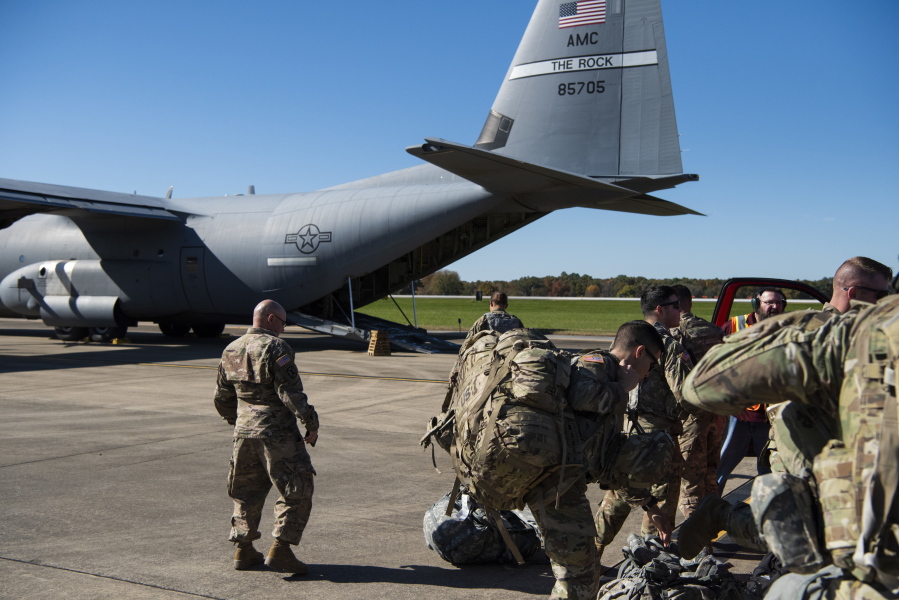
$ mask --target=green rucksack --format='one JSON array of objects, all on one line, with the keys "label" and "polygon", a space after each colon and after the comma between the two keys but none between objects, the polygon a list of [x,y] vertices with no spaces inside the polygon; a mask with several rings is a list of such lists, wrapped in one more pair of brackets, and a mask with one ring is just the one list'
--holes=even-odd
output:
[{"label": "green rucksack", "polygon": [[[468,395],[477,391],[469,386],[476,383],[475,377],[490,367],[499,335],[495,331],[486,330],[477,333],[462,350],[454,368],[453,381],[448,387],[440,413],[429,420],[426,433],[419,443],[426,448],[433,443],[449,453],[452,445],[455,407],[462,398],[461,390],[468,389]],[[486,383],[482,380],[477,378],[477,382]]]},{"label": "green rucksack", "polygon": [[490,365],[462,382],[458,398],[451,403],[455,415],[453,461],[460,482],[466,485],[470,494],[483,504],[497,510],[522,509],[528,501],[549,497],[555,492],[562,493],[566,488],[564,480],[542,485],[550,476],[568,466],[574,471],[582,466],[579,438],[566,398],[570,374],[570,357],[536,331],[517,328],[498,337]]},{"label": "green rucksack", "polygon": [[[434,438],[442,448],[441,437],[451,428],[452,434],[449,450],[457,476],[456,489],[463,485],[470,495],[491,511],[521,509],[528,503],[557,500],[582,474],[582,446],[572,412],[566,400],[570,374],[570,354],[558,349],[538,331],[527,329],[515,329],[491,339],[493,332],[486,332],[461,354],[459,375],[441,414],[432,419],[422,444],[427,446]],[[487,347],[492,344],[492,352],[487,352]]]}]

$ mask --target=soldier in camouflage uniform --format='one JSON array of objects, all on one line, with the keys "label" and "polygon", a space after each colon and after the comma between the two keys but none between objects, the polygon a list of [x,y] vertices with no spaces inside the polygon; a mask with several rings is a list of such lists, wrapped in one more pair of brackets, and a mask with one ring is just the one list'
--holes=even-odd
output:
[{"label": "soldier in camouflage uniform", "polygon": [[833,278],[833,286],[832,297],[829,303],[825,304],[824,311],[831,310],[834,314],[847,312],[850,307],[850,301],[855,300],[874,304],[888,288],[893,271],[887,266],[870,258],[858,256],[848,259],[837,270]]},{"label": "soldier in camouflage uniform", "polygon": [[508,305],[508,296],[503,292],[493,292],[489,302],[490,312],[484,314],[474,323],[468,332],[460,348],[459,357],[449,375],[450,393],[458,377],[461,358],[465,352],[475,341],[478,333],[484,331],[495,331],[498,335],[514,329],[524,328],[522,321],[516,316],[505,312]]},{"label": "soldier in camouflage uniform", "polygon": [[[266,300],[258,304],[253,314],[253,326],[245,335],[231,343],[223,353],[218,372],[215,406],[221,417],[234,426],[234,443],[228,482],[229,495],[235,502],[230,539],[237,547],[234,560],[236,569],[243,570],[264,562],[274,570],[303,575],[309,568],[294,556],[290,546],[299,544],[311,510],[314,471],[305,444],[314,445],[318,437],[319,423],[316,411],[307,401],[291,347],[278,337],[286,324],[286,312],[277,302]],[[266,558],[252,547],[252,542],[261,537],[258,528],[265,499],[273,484],[280,495],[275,504],[274,542]],[[298,430],[297,419],[302,421],[307,431],[304,438]]]},{"label": "soldier in camouflage uniform", "polygon": [[[641,307],[645,321],[653,325],[664,341],[663,364],[655,364],[644,381],[629,393],[628,411],[635,416],[640,429],[647,432],[662,431],[669,433],[674,443],[671,465],[663,480],[651,488],[652,503],[657,503],[660,510],[673,524],[677,507],[683,466],[683,461],[677,440],[682,431],[682,423],[686,414],[680,406],[680,388],[693,365],[688,353],[671,335],[669,330],[678,326],[680,317],[680,305],[674,290],[667,285],[646,289],[641,296]],[[625,490],[611,490],[607,492],[595,516],[598,534],[597,547],[600,559],[604,550],[614,539],[629,514],[634,501]],[[652,519],[644,515],[641,530],[644,536],[656,535],[658,531]]]},{"label": "soldier in camouflage uniform", "polygon": [[[681,487],[680,509],[685,517],[689,517],[701,499],[709,494],[718,494],[717,473],[724,433],[725,418],[706,411],[699,411],[686,418],[680,438],[680,444],[684,465]],[[680,317],[679,326],[671,331],[672,336],[682,344],[695,364],[715,345],[721,343],[724,334],[718,326],[692,314],[692,294],[685,285],[673,285],[680,304]]]},{"label": "soldier in camouflage uniform", "polygon": [[[640,470],[653,466],[647,461],[631,456],[621,456],[622,461],[641,464],[620,464],[602,459],[610,454],[609,447],[621,430],[622,419],[626,408],[628,392],[644,379],[662,352],[662,342],[655,330],[640,320],[621,325],[610,351],[593,350],[582,353],[574,360],[568,394],[568,401],[575,414],[579,429],[588,440],[585,452],[587,463],[587,479],[622,486],[628,482],[628,476],[640,479]],[[596,531],[586,495],[586,481],[582,479],[561,497],[560,509],[553,502],[533,503],[530,507],[543,533],[545,550],[551,560],[556,581],[551,599],[595,599],[598,580],[595,540]],[[667,540],[672,526],[658,508],[650,507],[649,513]],[[644,488],[642,497],[635,493],[636,505],[648,502],[649,495]]]},{"label": "soldier in camouflage uniform", "polygon": [[[785,402],[769,408],[768,414],[771,425],[771,440],[769,444],[771,470],[778,472],[786,472],[798,475],[805,469],[811,469],[813,459],[833,435],[829,420],[819,407],[793,402]],[[874,303],[887,292],[892,272],[888,266],[869,258],[860,256],[848,259],[837,269],[833,278],[833,288],[831,301],[824,304],[821,313],[804,326],[809,329],[819,326],[832,317],[855,310],[864,303]],[[850,307],[854,301],[856,308]]]},{"label": "soldier in camouflage uniform", "polygon": [[[814,404],[786,401],[780,396],[771,401],[768,412],[772,420],[772,439],[769,443],[771,468],[776,472],[800,475],[811,470],[814,458],[834,435],[835,422],[830,413],[821,407]],[[693,514],[681,525],[679,547],[682,557],[692,558],[720,532],[726,530],[732,539],[741,546],[765,552],[769,550],[755,523],[748,504],[740,502],[733,505],[711,493],[701,500]],[[791,327],[809,336],[839,313],[825,305],[825,311],[794,311],[757,326],[763,329],[754,333],[762,337],[770,328]],[[849,312],[856,312],[863,303],[857,303]],[[735,344],[738,337],[730,341]],[[698,367],[707,363],[703,361]]]},{"label": "soldier in camouflage uniform", "polygon": [[506,312],[508,305],[508,296],[502,292],[494,292],[491,297],[489,303],[490,312],[486,313],[479,318],[471,327],[462,346],[463,349],[468,347],[470,341],[476,333],[487,330],[491,330],[495,331],[499,334],[510,330],[524,327],[522,321],[517,317]]},{"label": "soldier in camouflage uniform", "polygon": [[[769,548],[796,573],[779,578],[765,598],[896,598],[899,594],[899,540],[895,529],[899,516],[899,482],[896,467],[899,456],[899,402],[894,375],[899,367],[899,297],[892,296],[872,305],[830,319],[815,329],[796,325],[788,319],[748,330],[711,353],[687,382],[684,399],[705,409],[729,414],[743,409],[748,399],[763,395],[770,404],[778,397],[800,404],[820,407],[834,436],[815,457],[811,468],[800,476],[772,474],[757,480],[753,488],[753,514]],[[806,501],[790,504],[782,499],[809,497],[813,511],[803,510]]]}]

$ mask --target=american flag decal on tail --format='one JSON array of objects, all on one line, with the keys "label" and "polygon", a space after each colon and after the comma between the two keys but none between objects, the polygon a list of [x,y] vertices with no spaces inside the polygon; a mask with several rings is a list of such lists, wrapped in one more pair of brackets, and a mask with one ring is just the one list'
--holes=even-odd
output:
[{"label": "american flag decal on tail", "polygon": [[606,13],[606,0],[579,0],[575,2],[567,2],[560,5],[559,10],[559,28],[564,28],[601,23],[605,23]]}]

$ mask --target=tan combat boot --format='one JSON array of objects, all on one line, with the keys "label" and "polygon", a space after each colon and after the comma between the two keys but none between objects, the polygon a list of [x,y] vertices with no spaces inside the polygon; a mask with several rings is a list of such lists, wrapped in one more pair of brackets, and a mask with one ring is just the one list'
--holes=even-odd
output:
[{"label": "tan combat boot", "polygon": [[730,503],[714,494],[710,494],[702,499],[690,517],[681,524],[678,540],[678,546],[681,556],[686,559],[692,559],[715,539],[719,533],[726,530],[728,517],[733,507]]},{"label": "tan combat boot", "polygon": [[272,569],[281,572],[302,575],[308,573],[308,566],[304,563],[296,558],[291,549],[289,543],[283,541],[279,538],[276,538],[265,559],[265,564]]},{"label": "tan combat boot", "polygon": [[234,568],[237,570],[245,570],[259,564],[263,563],[265,559],[264,555],[253,547],[252,542],[236,543],[237,548],[234,557]]}]

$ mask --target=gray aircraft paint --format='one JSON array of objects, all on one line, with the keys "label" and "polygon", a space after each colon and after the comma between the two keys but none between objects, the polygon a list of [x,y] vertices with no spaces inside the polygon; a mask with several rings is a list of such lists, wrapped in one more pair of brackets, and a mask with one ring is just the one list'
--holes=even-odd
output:
[{"label": "gray aircraft paint", "polygon": [[149,197],[1,179],[0,183],[0,315],[39,318],[54,326],[108,326],[142,320],[170,323],[246,322],[254,305],[263,298],[274,298],[290,311],[334,319],[350,310],[350,291],[356,306],[378,299],[555,210],[578,206],[656,215],[699,214],[647,194],[697,178],[682,173],[659,0],[608,0],[604,22],[561,28],[559,0],[540,0],[478,140],[473,147],[433,138],[406,150],[430,163],[310,193],[185,199]]}]

